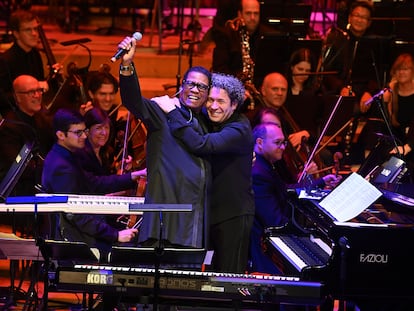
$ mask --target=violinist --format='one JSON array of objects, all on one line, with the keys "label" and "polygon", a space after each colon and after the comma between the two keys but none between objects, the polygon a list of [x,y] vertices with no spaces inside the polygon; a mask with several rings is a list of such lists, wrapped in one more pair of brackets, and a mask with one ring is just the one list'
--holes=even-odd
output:
[{"label": "violinist", "polygon": [[[281,119],[282,127],[288,138],[289,144],[284,156],[284,168],[286,180],[289,183],[296,182],[298,177],[303,169],[303,165],[307,162],[311,149],[309,145],[309,140],[311,136],[311,130],[301,128],[296,122],[295,115],[291,115],[287,108],[288,104],[287,102],[289,85],[287,80],[281,73],[273,72],[265,76],[261,89],[262,98],[266,108],[272,108],[276,110]],[[316,171],[322,168],[323,163],[316,161],[315,165],[318,165],[311,170]],[[316,117],[310,117],[313,121]],[[312,113],[316,112],[310,109]]]},{"label": "violinist", "polygon": [[[266,107],[270,107],[275,109],[279,111],[283,119],[285,119],[283,107],[286,103],[288,91],[288,87],[289,88],[287,79],[281,74],[276,72],[272,72],[265,76],[261,89],[262,98],[264,103]],[[295,132],[291,125],[291,129],[286,129],[289,136],[288,138],[292,145],[295,149],[299,149],[302,141],[302,136],[309,140],[310,134],[307,130],[303,130],[297,129]],[[288,126],[287,120],[283,120],[284,126]]]},{"label": "violinist", "polygon": [[[115,168],[113,167],[112,146],[108,145],[108,141],[111,129],[110,120],[106,112],[97,107],[95,107],[85,113],[84,119],[86,127],[89,131],[84,148],[75,150],[75,155],[80,161],[83,170],[96,176],[107,176],[115,173]],[[114,227],[121,228],[126,226],[120,224],[117,217],[115,219],[112,215],[106,217],[106,221]],[[131,171],[132,167],[132,157],[130,156],[125,160],[124,171],[119,173]],[[137,172],[144,177],[146,176],[146,168]],[[129,189],[136,193],[135,185],[134,184],[134,188]],[[126,192],[122,192],[123,195]]]},{"label": "violinist", "polygon": [[[39,29],[40,24],[38,19],[32,12],[24,10],[17,10],[11,14],[9,21],[9,26],[12,32],[14,39],[12,46],[3,53],[0,58],[0,88],[4,98],[0,104],[0,114],[15,107],[13,105],[14,99],[12,93],[12,81],[18,76],[23,74],[30,75],[38,80],[42,89],[46,92],[50,88],[45,78],[44,67],[38,47],[40,42]],[[60,67],[57,63],[55,66]]]},{"label": "violinist", "polygon": [[[85,92],[89,101],[83,105],[81,105],[81,112],[83,114],[93,107],[96,107],[105,112],[109,119],[110,130],[107,144],[110,148],[110,158],[113,160],[118,150],[122,149],[123,135],[126,121],[126,117],[121,118],[118,114],[120,105],[116,104],[116,97],[119,87],[117,79],[108,71],[102,67],[96,71],[87,72]],[[117,132],[121,132],[120,136]],[[116,137],[121,136],[119,139]]]}]

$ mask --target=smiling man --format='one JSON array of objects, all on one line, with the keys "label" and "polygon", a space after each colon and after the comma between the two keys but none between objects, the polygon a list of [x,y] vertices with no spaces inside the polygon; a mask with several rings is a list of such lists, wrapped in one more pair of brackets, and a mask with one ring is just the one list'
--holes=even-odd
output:
[{"label": "smiling man", "polygon": [[209,217],[210,223],[209,244],[214,251],[213,262],[214,271],[241,273],[246,272],[250,230],[253,222],[254,208],[253,192],[251,186],[251,176],[253,141],[249,119],[238,111],[244,100],[244,88],[241,82],[233,76],[221,74],[213,74],[211,89],[205,107],[206,112],[210,121],[211,132],[203,135],[197,132],[188,124],[179,111],[180,102],[165,97],[156,101],[167,115],[168,124],[173,135],[193,153],[210,159],[212,168],[212,177],[211,204]]},{"label": "smiling man", "polygon": [[[206,160],[191,153],[183,144],[179,144],[170,132],[166,115],[153,101],[142,97],[136,71],[132,61],[134,56],[136,42],[134,38],[126,37],[118,47],[130,51],[123,56],[120,71],[120,90],[122,102],[134,116],[142,120],[148,130],[147,137],[147,185],[145,197],[145,203],[192,204],[193,212],[168,212],[163,215],[163,234],[164,245],[178,245],[188,247],[203,247],[205,213],[207,205],[207,190],[209,182],[208,164]],[[182,115],[188,125],[201,134],[205,132],[205,124],[204,117],[200,112],[207,99],[210,83],[211,73],[203,67],[192,67],[184,75],[180,91],[178,114]],[[145,212],[140,230],[139,241],[145,246],[157,246],[160,234],[160,212]]]},{"label": "smiling man", "polygon": [[[0,89],[8,96],[10,101],[13,101],[12,90],[12,84],[15,78],[21,75],[30,75],[37,79],[40,83],[45,92],[48,88],[48,84],[45,80],[44,66],[40,52],[37,48],[40,40],[39,31],[39,23],[38,19],[32,12],[23,10],[16,10],[10,17],[8,25],[12,32],[14,40],[14,44],[1,55],[0,60]],[[8,111],[11,107],[9,104],[0,102],[0,114]]]}]

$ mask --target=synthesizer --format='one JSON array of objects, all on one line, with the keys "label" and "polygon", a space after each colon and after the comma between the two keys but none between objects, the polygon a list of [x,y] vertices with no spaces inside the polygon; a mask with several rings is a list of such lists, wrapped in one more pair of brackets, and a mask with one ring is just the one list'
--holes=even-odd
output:
[{"label": "synthesizer", "polygon": [[123,297],[152,296],[154,289],[156,271],[158,275],[159,297],[172,297],[176,299],[198,299],[220,301],[240,301],[244,303],[274,304],[287,303],[318,305],[323,299],[323,283],[303,281],[297,277],[266,275],[258,275],[194,271],[166,269],[158,269],[122,266],[84,265],[76,265],[72,267],[59,267],[54,276],[54,282],[58,290],[105,292],[122,293]]},{"label": "synthesizer", "polygon": [[38,212],[57,212],[76,213],[99,214],[142,214],[138,208],[131,209],[130,205],[144,205],[144,197],[138,197],[116,196],[92,195],[63,194],[37,194],[39,195],[28,197],[10,197],[6,199],[6,203],[0,203],[0,212],[34,212],[35,210]]}]

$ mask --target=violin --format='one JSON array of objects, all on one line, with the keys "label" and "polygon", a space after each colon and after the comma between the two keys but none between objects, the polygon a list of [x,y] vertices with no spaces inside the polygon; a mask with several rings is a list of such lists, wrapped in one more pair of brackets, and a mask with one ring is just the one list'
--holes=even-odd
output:
[{"label": "violin", "polygon": [[[297,177],[304,168],[307,161],[310,149],[307,141],[306,137],[302,137],[300,149],[298,150],[291,144],[289,140],[283,155],[284,160],[289,170],[293,180],[297,180]],[[280,108],[280,111],[284,120],[288,123],[291,128],[293,132],[297,132],[301,130],[290,114],[286,108],[283,104]]]},{"label": "violin", "polygon": [[[130,117],[130,112],[128,112],[127,122],[125,130],[123,147],[120,153],[117,157],[118,159],[122,154],[122,158],[119,172],[120,174],[124,173],[125,169],[125,160],[127,152],[127,147],[129,142],[143,124],[141,120],[138,120],[137,123],[133,123],[133,128],[130,134],[131,122],[136,120]],[[132,214],[127,216],[123,215],[119,217],[117,221],[126,225],[126,228],[136,228],[138,229],[142,221],[141,215],[134,215]],[[137,183],[137,188],[135,189],[135,193],[131,191],[125,194],[127,195],[141,197],[145,196],[147,182],[147,178],[143,174],[139,179]],[[145,159],[145,155],[144,158],[134,159],[136,166],[133,165],[132,168],[140,167],[143,166],[141,162]],[[145,134],[144,141],[145,143],[146,136]]]}]

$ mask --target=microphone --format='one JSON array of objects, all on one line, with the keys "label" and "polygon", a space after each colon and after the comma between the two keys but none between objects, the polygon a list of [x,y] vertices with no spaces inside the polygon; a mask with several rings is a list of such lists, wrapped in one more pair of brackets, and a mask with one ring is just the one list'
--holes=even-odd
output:
[{"label": "microphone", "polygon": [[[120,48],[119,48],[112,58],[111,57],[111,62],[114,62],[119,59],[126,53],[128,52],[128,50]],[[140,41],[142,38],[142,34],[139,32],[135,32],[132,36],[136,41]]]},{"label": "microphone", "polygon": [[366,100],[365,105],[369,105],[371,104],[380,97],[387,91],[391,92],[393,91],[389,88],[387,87],[383,89],[379,92],[373,96],[367,101]]}]

